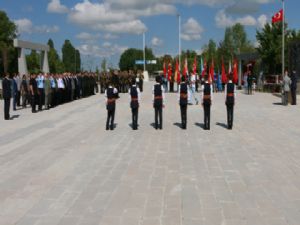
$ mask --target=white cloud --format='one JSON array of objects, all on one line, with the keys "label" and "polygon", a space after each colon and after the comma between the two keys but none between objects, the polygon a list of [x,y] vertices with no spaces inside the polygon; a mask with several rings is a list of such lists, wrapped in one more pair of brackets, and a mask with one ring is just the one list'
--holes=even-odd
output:
[{"label": "white cloud", "polygon": [[216,13],[215,20],[217,27],[222,28],[224,28],[232,26],[237,23],[239,23],[245,26],[258,26],[260,27],[267,22],[267,18],[264,14],[257,18],[257,19],[252,16],[248,15],[247,15],[243,17],[234,18],[230,16],[226,15],[226,14],[224,10],[220,10],[217,14]]},{"label": "white cloud", "polygon": [[157,47],[161,46],[163,43],[163,41],[157,37],[153,37],[151,41],[152,46]]},{"label": "white cloud", "polygon": [[129,48],[125,46],[120,46],[116,44],[112,44],[107,42],[105,43],[103,43],[102,46],[90,44],[89,43],[85,44],[83,44],[77,47],[82,55],[91,55],[97,57],[110,57],[115,55],[119,55]]},{"label": "white cloud", "polygon": [[67,13],[69,11],[67,7],[66,6],[61,4],[60,0],[51,0],[48,5],[47,7],[47,11],[51,13]]},{"label": "white cloud", "polygon": [[187,22],[184,24],[183,25],[183,30],[181,36],[182,39],[186,41],[190,41],[199,40],[201,39],[201,36],[204,30],[202,26],[193,18],[189,18]]},{"label": "white cloud", "polygon": [[31,20],[27,19],[28,18],[25,18],[17,20],[14,21],[17,26],[18,32],[20,34],[25,33],[29,34],[36,33],[56,33],[59,31],[59,27],[55,25],[53,26],[44,25],[34,26],[34,25]]},{"label": "white cloud", "polygon": [[259,29],[260,28],[262,28],[267,24],[268,20],[268,17],[264,14],[260,16],[259,16],[257,20],[258,24]]},{"label": "white cloud", "polygon": [[103,38],[106,40],[116,39],[120,37],[119,36],[108,33],[104,35],[103,34]]},{"label": "white cloud", "polygon": [[19,33],[30,33],[28,34],[32,33],[33,29],[33,25],[31,21],[32,20],[26,19],[28,18],[24,18],[22,19],[16,20],[14,21],[17,26],[18,32]]},{"label": "white cloud", "polygon": [[94,41],[100,38],[100,34],[93,34],[85,32],[82,32],[76,35],[76,37],[77,39],[85,41]]}]

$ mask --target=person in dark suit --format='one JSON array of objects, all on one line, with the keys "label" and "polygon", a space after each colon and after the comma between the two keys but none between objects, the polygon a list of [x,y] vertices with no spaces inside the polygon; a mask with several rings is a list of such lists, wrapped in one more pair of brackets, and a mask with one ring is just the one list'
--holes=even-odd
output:
[{"label": "person in dark suit", "polygon": [[29,83],[30,87],[31,103],[32,109],[32,113],[36,113],[37,112],[36,110],[36,106],[38,99],[39,95],[38,97],[38,88],[36,79],[36,75],[34,74],[32,74],[30,78],[30,82]]},{"label": "person in dark suit", "polygon": [[179,98],[179,102],[181,113],[182,129],[186,129],[187,125],[187,111],[188,103],[190,100],[190,96],[188,93],[188,84],[187,84],[185,76],[182,76],[181,79],[181,83],[179,86],[178,90]]},{"label": "person in dark suit", "polygon": [[226,99],[225,103],[227,108],[227,119],[228,129],[230,129],[231,130],[233,126],[233,122],[234,108],[236,96],[236,87],[234,83],[232,81],[233,76],[231,73],[229,76],[228,82],[225,87],[225,91]]},{"label": "person in dark suit", "polygon": [[137,130],[138,128],[138,114],[140,98],[141,92],[139,87],[137,87],[136,81],[137,80],[133,78],[131,87],[130,87],[128,92],[130,96],[130,106],[132,110],[132,128],[133,130]]},{"label": "person in dark suit", "polygon": [[247,80],[248,86],[248,95],[252,95],[252,91],[253,81],[253,76],[251,72],[252,71],[249,71]]},{"label": "person in dark suit", "polygon": [[[163,117],[164,99],[164,89],[161,83],[161,78],[162,77],[158,76],[156,78],[156,83],[153,87],[152,91],[153,97],[153,105],[155,112],[155,129],[159,129],[158,128],[162,130]],[[158,121],[159,119],[159,123]]]},{"label": "person in dark suit", "polygon": [[119,97],[118,95],[118,91],[114,86],[113,88],[112,83],[110,83],[108,88],[106,89],[105,93],[106,101],[107,115],[106,130],[114,130],[115,108],[116,110],[116,99],[120,98]]},{"label": "person in dark suit", "polygon": [[297,103],[297,95],[296,97],[297,93],[297,75],[295,69],[292,73],[291,78],[291,91],[292,101],[292,105],[296,105]]},{"label": "person in dark suit", "polygon": [[212,85],[208,82],[208,77],[206,74],[205,78],[205,82],[202,86],[202,105],[204,109],[204,129],[206,130],[210,130],[210,116],[212,101],[213,89]]},{"label": "person in dark suit", "polygon": [[9,120],[10,118],[10,103],[12,95],[11,82],[11,80],[9,78],[9,74],[6,74],[5,78],[3,79],[2,84],[4,104],[4,118],[5,120]]}]

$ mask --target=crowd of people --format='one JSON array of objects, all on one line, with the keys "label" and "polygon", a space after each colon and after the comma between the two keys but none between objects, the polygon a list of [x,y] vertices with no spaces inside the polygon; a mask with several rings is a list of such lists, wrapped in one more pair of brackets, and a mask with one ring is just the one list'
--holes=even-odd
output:
[{"label": "crowd of people", "polygon": [[96,73],[86,73],[74,74],[70,73],[56,74],[44,74],[41,73],[37,74],[23,75],[22,77],[18,74],[11,76],[7,73],[2,82],[4,105],[4,120],[10,120],[10,109],[11,99],[13,99],[13,109],[14,111],[20,108],[25,108],[30,104],[33,114],[44,109],[46,110],[79,99],[91,96],[98,92],[97,77]]}]

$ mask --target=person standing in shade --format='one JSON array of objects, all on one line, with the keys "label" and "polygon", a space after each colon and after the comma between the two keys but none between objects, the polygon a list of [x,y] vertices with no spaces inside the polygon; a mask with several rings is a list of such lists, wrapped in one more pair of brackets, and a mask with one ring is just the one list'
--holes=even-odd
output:
[{"label": "person standing in shade", "polygon": [[26,108],[27,103],[28,99],[28,94],[29,94],[27,81],[26,76],[27,75],[23,75],[21,85],[21,90],[20,88],[22,99],[22,107],[25,108]]},{"label": "person standing in shade", "polygon": [[253,81],[253,77],[251,71],[249,71],[247,79],[248,89],[248,95],[252,95],[252,91]]},{"label": "person standing in shade", "polygon": [[288,71],[286,71],[283,79],[283,105],[286,106],[288,105],[288,97],[290,90],[291,82],[292,84],[291,80],[288,75]]},{"label": "person standing in shade", "polygon": [[134,79],[132,79],[132,86],[130,87],[128,92],[130,96],[131,101],[130,102],[130,106],[132,110],[132,128],[133,130],[137,130],[138,128],[138,114],[139,104],[140,100],[141,92],[139,87],[137,87],[136,80]]},{"label": "person standing in shade", "polygon": [[160,76],[156,76],[156,83],[153,87],[152,91],[153,97],[153,104],[155,112],[155,129],[159,129],[158,128],[162,130],[163,126],[163,112],[165,96],[164,95],[164,89],[161,83],[161,78]]},{"label": "person standing in shade", "polygon": [[14,77],[12,80],[12,87],[13,103],[13,110],[16,111],[17,109],[16,110],[18,98],[18,90],[17,77],[15,74]]},{"label": "person standing in shade", "polygon": [[50,109],[51,101],[51,82],[49,76],[49,74],[46,74],[45,76],[44,85],[45,101],[45,109],[48,110]]},{"label": "person standing in shade", "polygon": [[226,98],[225,102],[227,109],[227,119],[228,129],[230,129],[231,130],[233,126],[234,110],[235,101],[236,97],[236,87],[232,80],[233,79],[233,75],[232,72],[229,76],[229,80],[226,86],[225,87],[225,94]]},{"label": "person standing in shade", "polygon": [[212,85],[208,82],[208,77],[206,74],[205,79],[205,81],[203,85],[202,86],[202,105],[204,109],[204,129],[206,130],[210,130],[210,117],[211,109],[213,94],[213,89]]},{"label": "person standing in shade", "polygon": [[11,85],[11,80],[9,78],[9,74],[6,74],[5,78],[3,79],[2,84],[4,104],[4,118],[5,120],[9,120],[10,118],[10,107],[12,94]]},{"label": "person standing in shade", "polygon": [[116,99],[120,97],[118,95],[118,91],[114,86],[113,88],[112,83],[109,83],[109,85],[107,89],[105,91],[106,102],[107,114],[106,130],[114,130],[114,123],[116,104]]},{"label": "person standing in shade", "polygon": [[181,82],[178,89],[179,97],[179,102],[181,113],[182,129],[186,129],[187,125],[187,109],[190,96],[189,94],[188,96],[188,85],[186,81],[185,76],[182,76],[181,78]]},{"label": "person standing in shade", "polygon": [[30,89],[31,101],[32,113],[36,113],[37,112],[36,109],[36,104],[38,95],[38,91],[37,82],[35,78],[35,76],[33,73],[30,77],[30,83],[29,81]]},{"label": "person standing in shade", "polygon": [[297,103],[297,75],[295,69],[292,73],[291,78],[291,89],[292,101],[292,105],[296,105]]}]

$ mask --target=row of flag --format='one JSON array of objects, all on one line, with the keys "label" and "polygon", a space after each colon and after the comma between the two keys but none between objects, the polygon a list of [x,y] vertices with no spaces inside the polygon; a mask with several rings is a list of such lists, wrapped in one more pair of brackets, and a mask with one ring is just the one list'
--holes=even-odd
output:
[{"label": "row of flag", "polygon": [[[232,64],[230,61],[229,65],[228,74],[233,74],[233,82],[236,83],[238,82],[238,61],[234,59],[233,66],[233,70],[232,68]],[[172,65],[169,61],[168,65],[168,69],[167,67],[165,61],[163,65],[163,69],[164,77],[167,78],[170,82],[173,73],[172,66]],[[201,58],[200,68],[200,72],[201,78],[204,78],[207,72],[208,68],[206,60],[205,59],[203,64],[203,59]],[[214,60],[212,60],[211,65],[208,72],[209,77],[208,78],[211,84],[214,80],[215,71]],[[174,77],[176,82],[180,84],[181,78],[181,77],[178,60],[176,62],[175,76]],[[227,83],[228,80],[226,71],[223,59],[222,62],[222,68],[221,77],[222,83]],[[186,60],[185,58],[182,76],[186,77],[185,78],[189,75],[187,58]],[[195,57],[193,65],[193,74],[197,74],[197,61]]]}]

